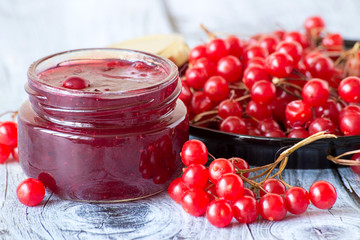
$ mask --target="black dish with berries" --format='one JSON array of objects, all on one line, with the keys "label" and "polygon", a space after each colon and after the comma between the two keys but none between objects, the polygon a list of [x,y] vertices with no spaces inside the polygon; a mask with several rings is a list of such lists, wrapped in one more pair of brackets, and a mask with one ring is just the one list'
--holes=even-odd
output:
[{"label": "black dish with berries", "polygon": [[279,151],[317,132],[325,132],[339,136],[333,139],[323,139],[298,150],[289,158],[288,168],[327,168],[335,166],[325,157],[329,154],[338,155],[344,152],[360,148],[360,128],[356,127],[360,124],[360,44],[354,41],[344,41],[340,34],[327,32],[323,21],[319,16],[306,19],[304,33],[296,31],[289,32],[281,31],[256,35],[244,40],[235,36],[219,37],[206,29],[210,39],[207,43],[196,46],[189,52],[189,66],[183,78],[183,88],[180,97],[187,106],[190,117],[190,137],[199,139],[212,149],[214,156],[230,157],[237,156],[245,158],[252,165],[261,165],[273,162]]}]

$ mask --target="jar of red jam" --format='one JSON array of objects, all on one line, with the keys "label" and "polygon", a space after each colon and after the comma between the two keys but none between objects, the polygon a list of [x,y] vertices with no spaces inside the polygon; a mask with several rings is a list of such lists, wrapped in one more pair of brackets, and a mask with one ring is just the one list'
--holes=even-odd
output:
[{"label": "jar of red jam", "polygon": [[176,66],[170,61],[157,56],[141,52],[121,49],[81,49],[56,54],[40,59],[31,65],[28,72],[28,82],[25,87],[30,99],[20,109],[18,121],[19,135],[19,155],[21,166],[27,175],[39,179],[56,194],[64,199],[105,202],[131,200],[146,197],[164,190],[170,181],[180,174],[182,166],[179,154],[183,144],[189,137],[185,105],[177,99],[181,89],[181,83]]}]

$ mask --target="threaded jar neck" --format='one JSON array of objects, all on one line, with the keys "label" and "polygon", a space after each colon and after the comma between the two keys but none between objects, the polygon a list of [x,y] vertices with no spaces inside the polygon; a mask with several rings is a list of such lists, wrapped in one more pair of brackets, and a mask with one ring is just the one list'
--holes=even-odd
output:
[{"label": "threaded jar neck", "polygon": [[[178,96],[181,90],[181,84],[178,74],[178,68],[170,61],[158,56],[142,52],[122,49],[80,49],[59,53],[40,59],[31,65],[28,72],[28,82],[25,87],[33,109],[40,117],[60,125],[85,128],[98,127],[110,127],[114,125],[126,127],[147,124],[153,124],[160,121],[173,111]],[[76,65],[81,70],[81,66],[92,81],[89,88],[80,89],[67,89],[62,86],[63,79],[59,81],[47,82],[42,78],[42,74],[47,71],[56,71],[61,78],[61,71],[65,71]],[[122,76],[111,74],[112,68],[106,68],[107,72],[98,76],[90,71],[93,66],[100,67],[103,62],[105,67],[109,67],[110,60],[125,66],[119,66],[127,71],[131,71],[131,75],[140,66],[145,66],[140,69],[146,77],[139,79],[134,79],[134,84],[130,83],[123,88],[121,87],[125,80]],[[112,85],[105,91],[90,88],[99,81],[103,81],[104,75]],[[157,76],[151,75],[152,68],[160,72]]]}]

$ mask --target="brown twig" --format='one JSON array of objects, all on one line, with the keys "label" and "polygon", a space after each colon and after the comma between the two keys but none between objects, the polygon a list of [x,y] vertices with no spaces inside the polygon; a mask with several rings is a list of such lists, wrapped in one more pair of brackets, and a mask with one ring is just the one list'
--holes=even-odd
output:
[{"label": "brown twig", "polygon": [[334,64],[336,66],[338,65],[350,55],[356,54],[359,51],[360,47],[360,43],[358,42],[356,42],[352,48],[346,51],[342,52],[340,56],[337,59]]},{"label": "brown twig", "polygon": [[216,38],[216,35],[212,32],[207,29],[203,24],[200,24],[200,28],[205,31],[205,32],[208,36],[210,40],[212,40]]},{"label": "brown twig", "polygon": [[214,122],[219,120],[221,119],[217,116],[215,116],[215,117],[201,121],[197,122],[191,122],[191,125],[195,126],[199,126],[206,123]]},{"label": "brown twig", "polygon": [[340,155],[335,157],[330,155],[327,156],[327,159],[335,163],[340,165],[351,166],[360,166],[360,162],[359,161],[355,161],[346,159],[342,159],[342,157],[349,155],[354,155],[352,154],[360,153],[360,149],[356,150],[350,151],[344,153]]},{"label": "brown twig", "polygon": [[282,85],[279,86],[279,87],[288,94],[292,96],[298,98],[296,99],[300,99],[303,97],[300,95],[298,95],[291,91],[286,88],[286,86]]},{"label": "brown twig", "polygon": [[213,158],[214,161],[216,159],[212,154],[208,152],[208,155],[212,158]]},{"label": "brown twig", "polygon": [[7,111],[2,113],[1,112],[0,117],[2,117],[8,114],[12,114],[11,118],[12,118],[14,122],[15,120],[15,118],[18,113],[18,111]]},{"label": "brown twig", "polygon": [[204,117],[209,115],[213,115],[218,113],[218,110],[217,109],[213,109],[215,110],[206,111],[198,114],[194,116],[193,121],[195,123],[202,119]]},{"label": "brown twig", "polygon": [[248,95],[244,95],[238,98],[236,98],[233,100],[239,102],[245,100],[252,97],[251,96],[249,93]]},{"label": "brown twig", "polygon": [[302,88],[299,86],[295,84],[285,81],[285,78],[284,80],[280,80],[277,84],[278,85],[283,85],[291,87],[296,89],[300,91],[302,91]]},{"label": "brown twig", "polygon": [[[243,180],[248,183],[252,186],[256,188],[260,188],[263,182],[270,178],[278,177],[280,181],[284,183],[288,188],[292,186],[284,181],[281,175],[284,170],[285,169],[289,159],[289,157],[292,153],[298,149],[311,143],[318,140],[328,138],[336,138],[336,136],[332,134],[327,134],[324,132],[320,132],[315,134],[314,134],[309,137],[302,140],[291,147],[283,151],[275,161],[269,164],[262,166],[249,169],[242,169],[236,168],[236,173],[238,173]],[[247,178],[243,176],[244,173],[262,171],[260,170],[264,170],[264,171],[251,177]],[[257,182],[253,181],[261,177],[265,177],[261,181]],[[279,166],[276,172],[273,173],[277,166]],[[341,157],[342,155],[338,156]],[[360,150],[357,151],[360,152]]]}]

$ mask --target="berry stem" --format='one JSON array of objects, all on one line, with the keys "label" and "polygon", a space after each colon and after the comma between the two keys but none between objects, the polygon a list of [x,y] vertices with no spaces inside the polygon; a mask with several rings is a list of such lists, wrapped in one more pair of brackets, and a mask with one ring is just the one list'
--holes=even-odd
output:
[{"label": "berry stem", "polygon": [[[281,161],[280,166],[278,171],[273,175],[269,177],[265,177],[265,180],[264,178],[263,182],[269,178],[274,178],[278,176],[279,178],[281,177],[281,173],[282,173],[286,166],[288,161],[288,157],[286,157],[282,160]],[[272,171],[274,168],[273,166]],[[272,172],[271,170],[270,173]]]},{"label": "berry stem", "polygon": [[233,100],[239,102],[245,100],[252,97],[250,96],[252,95],[248,94],[243,96],[242,96],[238,98],[236,98]]},{"label": "berry stem", "polygon": [[200,125],[208,123],[217,121],[219,118],[220,117],[216,116],[215,117],[201,121],[197,122],[191,122],[192,125],[196,126],[200,126]]},{"label": "berry stem", "polygon": [[359,51],[360,47],[360,42],[356,42],[353,47],[349,50],[342,52],[338,59],[334,62],[335,67],[336,66],[338,65],[350,55],[354,55]]},{"label": "berry stem", "polygon": [[204,31],[205,31],[205,32],[208,36],[210,40],[212,40],[216,38],[216,35],[210,31],[202,24],[200,24],[200,28]]},{"label": "berry stem", "polygon": [[212,187],[215,185],[212,183],[208,185],[204,190],[206,192]]},{"label": "berry stem", "polygon": [[325,134],[325,132],[319,132],[317,133],[316,133],[307,138],[306,138],[287,149],[283,152],[282,152],[278,158],[278,159],[282,159],[289,156],[291,153],[300,148],[313,142],[321,139],[330,138],[337,138],[337,136],[333,134]]},{"label": "berry stem", "polygon": [[7,111],[5,112],[0,114],[0,117],[2,117],[7,114],[12,114],[11,118],[12,118],[13,121],[15,121],[15,118],[18,113],[18,111]]},{"label": "berry stem", "polygon": [[237,172],[240,173],[256,172],[257,171],[267,169],[273,165],[275,163],[271,163],[266,165],[265,165],[249,169],[237,169]]},{"label": "berry stem", "polygon": [[291,188],[294,187],[292,186],[283,180],[282,176],[280,174],[279,176],[279,180],[285,185],[286,185],[286,187]]},{"label": "berry stem", "polygon": [[300,95],[296,94],[295,93],[291,91],[286,88],[287,87],[285,86],[290,84],[283,84],[278,86],[288,94],[297,98],[297,99],[301,99],[302,97]]},{"label": "berry stem", "polygon": [[243,181],[249,184],[253,187],[259,189],[260,189],[266,192],[267,191],[262,188],[260,183],[257,183],[257,182],[245,177],[241,174],[239,176],[241,177]]},{"label": "berry stem", "polygon": [[349,151],[335,157],[330,155],[327,156],[327,159],[335,163],[336,164],[344,165],[349,166],[359,166],[360,164],[360,162],[355,161],[346,159],[340,159],[343,157],[348,155],[352,155],[358,153],[360,153],[360,149],[357,150]]},{"label": "berry stem", "polygon": [[236,91],[232,90],[230,92],[230,98],[229,96],[230,101],[233,101],[235,96],[235,92]]},{"label": "berry stem", "polygon": [[303,89],[299,86],[295,84],[290,83],[286,81],[288,79],[279,79],[279,81],[275,83],[278,85],[283,85],[291,87],[296,89],[300,91],[301,92],[302,90]]},{"label": "berry stem", "polygon": [[216,159],[212,154],[208,152],[208,154],[214,161]]},{"label": "berry stem", "polygon": [[268,168],[268,169],[264,171],[261,173],[249,178],[249,179],[254,180],[264,176],[265,175],[270,171],[270,168]]},{"label": "berry stem", "polygon": [[300,77],[301,77],[301,79],[297,79],[297,80],[306,81],[307,79],[307,77],[301,72],[297,69],[293,69],[293,73]]},{"label": "berry stem", "polygon": [[213,115],[218,113],[218,110],[216,109],[214,110],[206,111],[198,114],[193,118],[193,122],[195,123],[202,119],[204,117],[209,115]]},{"label": "berry stem", "polygon": [[232,84],[229,84],[229,88],[234,89],[242,90],[246,90],[247,89],[245,85],[246,84],[240,83],[236,83]]},{"label": "berry stem", "polygon": [[[245,182],[256,188],[261,188],[262,183],[266,181],[267,179],[272,178],[278,177],[286,186],[290,187],[292,186],[284,181],[281,175],[284,170],[285,169],[289,159],[289,156],[295,151],[300,148],[313,142],[321,139],[330,138],[336,138],[336,136],[332,134],[325,134],[325,132],[319,132],[314,134],[309,137],[302,140],[291,147],[283,151],[277,159],[272,163],[262,166],[249,169],[242,169],[236,168],[236,172],[243,180]],[[339,162],[346,161],[349,165],[359,165],[360,161],[356,164],[355,161],[337,159],[345,155],[360,152],[360,150],[350,152],[346,153],[335,158],[331,156],[327,156],[329,160]],[[244,173],[261,171],[259,170],[264,170],[264,171],[254,176],[247,178],[243,176]],[[254,180],[262,177],[265,176],[263,180],[257,183]],[[279,164],[277,172],[272,175],[272,173]]]}]

